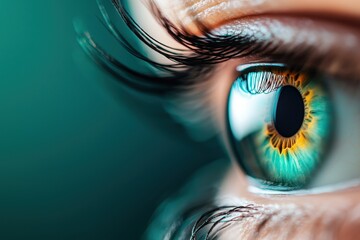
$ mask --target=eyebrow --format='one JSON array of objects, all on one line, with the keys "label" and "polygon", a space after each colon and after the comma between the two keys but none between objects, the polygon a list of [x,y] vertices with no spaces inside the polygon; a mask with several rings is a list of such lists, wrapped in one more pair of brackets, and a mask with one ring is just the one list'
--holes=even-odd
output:
[{"label": "eyebrow", "polygon": [[[168,59],[169,63],[162,63],[153,61],[126,39],[113,23],[104,6],[99,3],[99,7],[101,12],[104,25],[120,44],[124,48],[135,57],[148,64],[149,69],[153,69],[153,75],[134,70],[102,49],[95,41],[90,34],[82,29],[78,29],[78,42],[93,59],[124,84],[139,91],[159,95],[164,95],[195,84],[206,79],[218,63],[224,62],[233,58],[238,58],[256,55],[265,62],[272,58],[277,60],[304,66],[296,66],[297,68],[310,67],[314,63],[318,64],[323,59],[328,59],[323,64],[323,69],[329,65],[328,61],[331,46],[324,50],[320,51],[321,47],[313,42],[307,44],[291,43],[286,48],[292,50],[287,52],[282,51],[280,46],[284,45],[284,37],[277,33],[278,19],[268,18],[258,20],[236,21],[231,28],[225,27],[212,31],[198,21],[197,25],[203,34],[195,35],[189,32],[185,28],[176,26],[167,18],[163,15],[161,11],[153,1],[149,2],[149,6],[154,16],[172,38],[187,48],[186,50],[174,48],[158,41],[148,34],[131,16],[119,0],[112,0],[113,5],[124,22],[132,32],[146,47]],[[359,46],[346,46],[345,50],[352,49],[345,62],[353,62],[360,58]],[[360,69],[348,64],[341,71],[355,70],[359,73]],[[264,31],[264,26],[275,20],[271,30]],[[321,41],[327,40],[328,33],[326,31]],[[348,28],[339,36],[345,38]],[[331,54],[337,54],[345,51],[332,51]],[[315,33],[313,29],[313,34],[307,37],[305,33],[304,39],[312,37]],[[294,35],[297,31],[293,30],[287,33]],[[352,72],[349,76],[359,76]],[[353,43],[360,42],[350,38]],[[292,19],[285,18],[284,23]],[[359,34],[354,36],[359,40]],[[334,60],[340,56],[333,56]],[[300,29],[304,31],[310,31],[307,29]],[[342,38],[340,43],[346,41]],[[351,34],[348,38],[355,37]],[[295,21],[294,26],[299,25]],[[288,31],[292,27],[287,26]]]}]

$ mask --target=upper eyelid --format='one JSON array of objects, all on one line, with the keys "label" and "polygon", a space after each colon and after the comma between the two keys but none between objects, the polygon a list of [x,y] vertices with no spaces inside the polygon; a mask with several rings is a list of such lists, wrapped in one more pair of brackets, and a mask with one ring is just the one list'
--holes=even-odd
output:
[{"label": "upper eyelid", "polygon": [[[199,26],[205,36],[198,37],[188,32],[182,32],[185,36],[180,36],[194,41],[195,50],[192,49],[196,56],[188,56],[190,65],[214,65],[235,58],[241,58],[255,55],[258,61],[272,61],[279,62],[284,61],[289,65],[298,68],[314,68],[314,64],[317,70],[339,77],[348,78],[352,78],[360,73],[360,67],[347,69],[351,65],[347,63],[357,62],[360,57],[359,45],[360,39],[360,34],[357,29],[348,27],[344,29],[340,24],[334,24],[331,22],[314,20],[310,18],[298,16],[293,17],[279,16],[274,15],[269,17],[257,16],[250,18],[237,20],[233,25],[237,25],[237,29],[231,28],[229,31],[229,24],[211,31],[202,25]],[[302,35],[298,37],[293,37],[296,32],[301,32]],[[286,38],[290,38],[293,40],[290,45]],[[187,65],[187,71],[193,69]],[[287,31],[287,34],[281,34],[282,31]],[[334,55],[329,57],[329,52]],[[183,64],[188,65],[185,60]],[[315,37],[315,41],[310,41]],[[273,49],[280,50],[276,52]],[[171,35],[175,38],[178,36]],[[164,16],[156,16],[161,18]],[[333,67],[331,70],[329,66]]]},{"label": "upper eyelid", "polygon": [[[115,59],[109,54],[103,51],[94,41],[87,31],[79,30],[79,40],[84,48],[97,60],[108,69],[120,71],[116,76],[125,79],[135,87],[147,89],[154,92],[177,90],[180,85],[185,86],[193,84],[200,80],[196,76],[206,73],[216,64],[235,58],[247,57],[254,54],[258,61],[270,61],[274,59],[278,62],[285,61],[289,64],[297,64],[301,63],[301,67],[310,68],[315,62],[320,70],[327,70],[330,74],[348,77],[354,77],[360,75],[353,72],[360,73],[360,65],[353,67],[360,57],[360,42],[359,31],[347,29],[342,31],[328,23],[317,24],[323,37],[311,42],[311,37],[317,36],[315,25],[316,21],[288,17],[278,18],[273,17],[263,18],[256,18],[252,20],[242,20],[232,25],[226,25],[210,33],[203,29],[205,36],[194,36],[184,30],[175,29],[167,19],[161,19],[174,38],[190,47],[188,55],[183,52],[171,52],[175,49],[168,48],[162,43],[154,42],[132,18],[119,2],[116,8],[131,30],[149,44],[154,47],[157,52],[172,60],[176,64],[152,64],[152,60],[137,51],[134,55],[160,70],[166,69],[165,73],[171,73],[167,76],[148,76],[134,71]],[[290,44],[286,40],[287,34],[276,34],[285,29],[290,30],[295,41]],[[318,42],[327,38],[336,39],[325,48],[323,43]],[[296,25],[307,23],[312,27],[312,32]],[[107,18],[105,23],[109,29],[115,28]],[[302,37],[294,38],[294,34],[298,31],[302,33]],[[155,78],[157,82],[152,88],[151,83]],[[348,36],[345,42],[340,37]],[[295,23],[291,27],[287,22],[292,22]],[[120,42],[125,47],[128,42]],[[322,50],[316,45],[321,44]],[[329,57],[329,52],[334,55]],[[132,78],[137,79],[134,83]],[[319,66],[319,59],[322,60]],[[322,29],[324,25],[328,27]],[[332,28],[337,31],[332,32]],[[234,47],[237,52],[233,52]]]},{"label": "upper eyelid", "polygon": [[[233,58],[250,58],[249,63],[280,62],[286,63],[289,67],[293,67],[300,70],[315,70],[333,76],[350,81],[360,82],[358,77],[360,73],[360,64],[356,64],[360,59],[360,32],[351,26],[347,26],[330,22],[313,20],[305,17],[270,16],[272,17],[257,17],[250,19],[236,21],[230,24],[222,26],[214,31],[214,38],[221,36],[233,36],[237,38],[250,40],[244,46],[240,46],[239,52],[234,54]],[[250,50],[246,53],[246,46]],[[246,45],[250,45],[253,44],[252,48]],[[229,40],[229,45],[233,42]],[[238,47],[234,45],[234,50]]]},{"label": "upper eyelid", "polygon": [[360,58],[360,52],[359,48],[360,42],[360,34],[358,29],[331,22],[313,20],[306,17],[271,16],[271,17],[256,18],[243,21],[239,21],[221,28],[217,30],[218,34],[248,35],[252,35],[255,43],[266,46],[256,53],[256,58],[260,61],[268,62],[272,60],[279,62],[284,62],[295,67],[308,69],[314,68],[325,73],[344,78],[352,78],[357,77],[360,72],[360,65],[356,64]]}]

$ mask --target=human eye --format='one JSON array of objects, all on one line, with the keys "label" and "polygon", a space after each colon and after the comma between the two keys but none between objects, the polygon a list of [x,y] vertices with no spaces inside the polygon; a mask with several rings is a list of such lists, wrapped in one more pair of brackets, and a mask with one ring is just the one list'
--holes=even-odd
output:
[{"label": "human eye", "polygon": [[[126,84],[141,91],[159,96],[165,101],[166,109],[180,122],[190,129],[199,140],[215,135],[221,140],[232,163],[232,171],[241,177],[225,179],[219,190],[221,196],[230,193],[240,199],[244,198],[265,203],[282,201],[277,194],[292,194],[290,201],[299,203],[302,199],[314,201],[320,206],[321,193],[328,192],[334,193],[329,200],[341,198],[341,202],[359,200],[358,191],[351,191],[351,197],[344,197],[344,192],[336,191],[360,186],[360,165],[359,156],[360,136],[358,126],[360,118],[360,64],[360,35],[357,18],[349,13],[350,18],[318,16],[299,11],[291,14],[282,11],[282,5],[278,11],[262,14],[262,7],[248,15],[234,16],[239,12],[234,1],[187,1],[189,11],[180,11],[178,21],[171,21],[151,0],[149,6],[160,24],[178,45],[171,45],[157,39],[134,20],[119,1],[114,1],[115,8],[132,32],[141,40],[148,52],[144,54],[125,39],[115,27],[107,13],[103,12],[105,25],[117,40],[136,57],[150,66],[151,73],[129,68],[124,60],[115,59],[108,53],[88,34],[79,34],[80,42],[92,56]],[[227,14],[221,14],[219,8]],[[189,23],[186,27],[180,23]],[[210,2],[211,7],[205,7]]]},{"label": "human eye", "polygon": [[[352,84],[346,88],[340,88],[335,79],[329,79],[319,73],[313,73],[292,69],[283,64],[261,64],[242,65],[239,69],[239,76],[232,85],[229,96],[228,107],[228,115],[229,133],[234,151],[240,164],[247,175],[251,177],[251,182],[261,188],[276,190],[294,190],[317,187],[344,182],[358,178],[357,171],[352,171],[344,166],[354,164],[354,159],[358,154],[356,146],[360,144],[359,133],[351,127],[359,119],[358,91],[351,91]],[[353,129],[351,136],[338,131],[350,132],[347,128]],[[338,169],[338,173],[334,175],[334,169]],[[341,158],[341,166],[337,163]]]},{"label": "human eye", "polygon": [[[155,4],[151,1],[153,10],[170,35],[180,43],[182,48],[170,47],[151,37],[128,13],[119,1],[114,1],[115,8],[130,28],[146,47],[168,59],[167,63],[160,63],[136,50],[116,29],[100,2],[105,24],[116,39],[136,57],[147,63],[161,75],[151,75],[129,68],[122,62],[107,54],[87,35],[80,38],[84,48],[127,84],[140,90],[157,94],[176,92],[182,94],[196,89],[204,92],[213,89],[205,95],[191,100],[194,106],[217,94],[225,104],[206,103],[196,115],[202,121],[197,121],[197,125],[211,125],[229,146],[228,150],[243,171],[250,178],[250,183],[258,187],[275,190],[293,190],[316,187],[358,179],[358,162],[353,160],[359,155],[360,135],[358,128],[351,129],[359,120],[359,79],[360,67],[358,63],[360,56],[359,49],[359,33],[356,25],[339,23],[320,18],[295,16],[253,17],[210,28],[199,24],[200,35],[176,26],[158,11]],[[224,89],[217,86],[216,79],[219,74],[223,74],[221,81],[226,82]],[[204,16],[200,13],[196,13],[199,19]],[[211,118],[212,123],[208,124],[209,120],[204,118]],[[199,87],[201,82],[209,82]]]},{"label": "human eye", "polygon": [[[360,141],[360,134],[358,128],[352,128],[360,121],[358,63],[359,55],[356,49],[352,55],[355,45],[349,48],[349,34],[353,36],[357,34],[355,29],[348,29],[336,38],[337,31],[344,31],[339,27],[336,31],[331,26],[328,35],[335,34],[320,41],[309,42],[305,36],[309,33],[315,39],[323,34],[312,30],[317,29],[326,32],[326,22],[313,22],[321,24],[313,29],[308,24],[306,29],[297,29],[296,34],[298,43],[287,43],[286,39],[277,46],[273,46],[280,54],[270,50],[265,57],[258,56],[237,66],[237,78],[231,85],[228,98],[226,119],[230,141],[230,148],[243,171],[249,178],[250,187],[271,190],[290,191],[304,189],[314,192],[329,191],[358,185],[359,180],[358,167],[358,161]],[[322,47],[327,44],[329,55],[322,54]],[[346,55],[353,57],[353,64],[346,66],[350,60]],[[284,25],[289,26],[292,20],[288,20]],[[308,47],[312,48],[312,52],[305,52]],[[271,27],[271,19],[266,23]],[[282,22],[276,26],[281,29]],[[276,36],[271,39],[276,42]],[[332,43],[326,42],[330,38]],[[268,50],[264,47],[263,52]]]}]

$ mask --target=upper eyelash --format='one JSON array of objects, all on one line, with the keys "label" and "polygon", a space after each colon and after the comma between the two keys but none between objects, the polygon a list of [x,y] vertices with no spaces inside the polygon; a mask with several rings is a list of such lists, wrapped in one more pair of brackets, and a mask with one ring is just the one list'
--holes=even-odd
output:
[{"label": "upper eyelash", "polygon": [[141,91],[157,94],[161,94],[197,83],[198,76],[203,76],[210,73],[213,65],[226,61],[235,57],[239,57],[248,54],[256,49],[255,44],[251,45],[252,41],[250,36],[222,36],[213,34],[204,26],[198,23],[198,26],[202,33],[200,36],[189,33],[185,28],[176,26],[162,14],[156,4],[151,0],[149,0],[149,6],[154,16],[165,29],[172,38],[182,45],[187,49],[178,49],[169,46],[156,40],[137,24],[124,7],[122,2],[118,0],[112,0],[112,4],[127,26],[147,47],[170,60],[172,62],[167,64],[157,62],[147,57],[138,50],[134,48],[113,24],[105,9],[104,5],[99,1],[98,2],[104,25],[121,45],[124,48],[135,57],[147,63],[158,71],[158,74],[147,74],[134,70],[118,60],[101,48],[94,40],[90,34],[82,29],[78,29],[78,41],[85,51],[99,64],[121,81],[129,86]]},{"label": "upper eyelash", "polygon": [[[112,22],[103,4],[98,0],[98,4],[102,15],[103,23],[106,28],[125,49],[135,57],[152,67],[153,73],[149,74],[134,70],[105,51],[96,43],[90,34],[82,29],[78,29],[78,41],[87,53],[97,62],[123,83],[140,91],[161,95],[174,91],[185,90],[201,81],[207,80],[215,65],[234,58],[253,56],[259,61],[272,62],[286,62],[289,67],[293,67],[299,70],[314,71],[324,71],[329,64],[329,59],[333,59],[328,52],[319,52],[317,46],[304,44],[290,47],[282,46],[280,42],[274,43],[258,39],[251,33],[246,33],[218,34],[212,32],[200,23],[196,22],[201,34],[195,36],[184,27],[175,25],[163,15],[153,0],[148,0],[148,6],[156,19],[173,39],[186,48],[178,49],[167,45],[155,39],[142,28],[136,22],[129,14],[120,0],[111,0],[112,4],[128,28],[147,48],[151,49],[156,53],[169,59],[169,63],[163,63],[157,62],[146,56],[125,38]],[[341,77],[354,78],[354,74],[345,72]]]}]

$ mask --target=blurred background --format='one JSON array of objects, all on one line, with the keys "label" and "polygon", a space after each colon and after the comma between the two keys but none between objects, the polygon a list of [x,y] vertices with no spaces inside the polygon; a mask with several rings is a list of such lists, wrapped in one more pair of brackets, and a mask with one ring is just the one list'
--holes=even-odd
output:
[{"label": "blurred background", "polygon": [[[151,98],[138,97],[126,90],[106,73],[99,69],[83,52],[77,43],[73,23],[74,19],[85,16],[96,21],[99,14],[95,0],[76,0],[48,1],[44,0],[24,1],[2,0],[0,4],[0,84],[0,239],[139,239],[147,225],[156,206],[178,189],[196,169],[219,156],[218,146],[215,142],[197,143],[189,138],[179,125],[175,124],[163,111],[159,103]],[[110,50],[118,48],[109,41]]]}]

